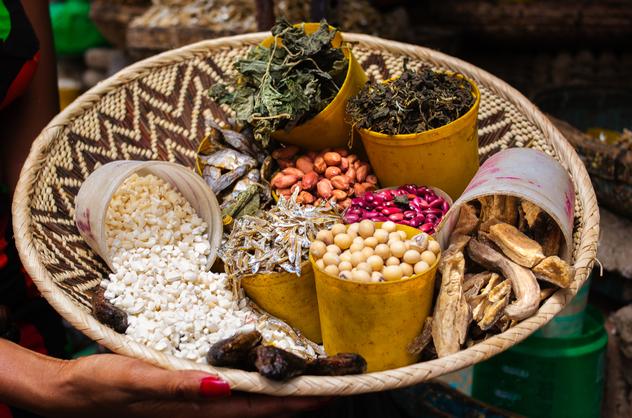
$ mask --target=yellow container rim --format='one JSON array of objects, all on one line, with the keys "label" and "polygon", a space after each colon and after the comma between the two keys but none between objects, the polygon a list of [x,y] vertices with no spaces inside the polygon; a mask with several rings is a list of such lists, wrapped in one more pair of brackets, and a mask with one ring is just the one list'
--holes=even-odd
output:
[{"label": "yellow container rim", "polygon": [[[351,63],[354,58],[350,48],[343,40],[341,31],[329,24],[329,30],[338,30],[334,38],[331,43],[334,47],[342,50],[345,57],[348,61],[347,70],[343,84],[340,87],[338,92],[335,96],[324,109],[307,121],[302,124],[304,124],[317,118],[325,113],[329,113],[328,110],[338,104],[342,98],[340,94],[350,82],[352,67]],[[320,27],[320,23],[310,22],[304,22],[302,23],[294,24],[293,27],[302,27],[307,34],[314,33]],[[272,43],[276,38],[275,36],[270,36],[262,41],[260,45],[264,47],[269,48]],[[285,131],[281,129],[280,131]]]},{"label": "yellow container rim", "polygon": [[[433,271],[438,265],[442,255],[443,251],[442,249],[435,262],[429,268],[425,273],[415,274],[405,279],[400,279],[392,281],[376,282],[366,282],[349,279],[343,279],[337,276],[333,276],[318,268],[311,253],[309,255],[309,261],[312,263],[313,269],[318,271],[328,278],[337,280],[342,283],[350,283],[375,287],[382,286],[395,286],[399,284],[412,281],[421,278],[429,272]],[[406,225],[396,224],[397,228],[413,230],[422,233],[421,230]],[[375,222],[375,225],[381,225],[381,222]],[[435,238],[429,235],[430,239],[436,240]]]},{"label": "yellow container rim", "polygon": [[[429,143],[439,140],[444,137],[440,133],[444,130],[457,131],[461,130],[467,125],[473,114],[478,112],[478,108],[480,103],[480,92],[477,85],[473,81],[462,74],[449,71],[435,71],[439,73],[443,73],[460,78],[464,79],[471,85],[475,100],[470,109],[464,114],[455,120],[445,125],[432,129],[421,132],[409,134],[404,134],[390,135],[364,128],[357,128],[360,133],[371,137],[371,139],[381,143],[387,143],[394,140],[404,141],[411,140],[410,145],[416,145],[421,142]],[[383,83],[388,83],[398,78],[396,77],[383,81]],[[399,144],[403,146],[408,144]]]}]

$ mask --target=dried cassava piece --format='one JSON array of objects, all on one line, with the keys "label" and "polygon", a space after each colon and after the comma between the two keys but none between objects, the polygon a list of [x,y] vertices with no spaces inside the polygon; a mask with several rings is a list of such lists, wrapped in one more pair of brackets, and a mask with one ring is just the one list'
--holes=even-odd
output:
[{"label": "dried cassava piece", "polygon": [[420,355],[432,339],[432,324],[433,320],[432,317],[427,317],[424,322],[421,334],[415,338],[408,348],[408,352],[414,355]]},{"label": "dried cassava piece", "polygon": [[504,313],[505,309],[508,304],[511,291],[511,284],[509,280],[504,280],[488,293],[486,300],[487,302],[482,317],[477,322],[480,329],[485,331],[491,328]]},{"label": "dried cassava piece", "polygon": [[320,357],[308,362],[305,374],[310,375],[333,376],[337,376],[355,374],[361,374],[365,372],[367,367],[367,362],[361,355],[354,353],[340,353],[334,356]]},{"label": "dried cassava piece", "polygon": [[481,205],[480,220],[480,231],[489,232],[489,227],[497,223],[503,222],[512,225],[517,225],[518,209],[518,199],[512,196],[500,195],[495,195],[491,196],[486,196],[478,199]]},{"label": "dried cassava piece", "polygon": [[438,268],[441,272],[451,258],[451,257],[458,253],[462,253],[467,245],[471,237],[467,235],[459,235],[451,237],[451,243],[446,251],[444,251],[442,256],[439,262]]},{"label": "dried cassava piece", "polygon": [[128,329],[128,321],[127,314],[122,310],[116,307],[107,300],[104,295],[105,293],[105,289],[99,286],[93,295],[92,300],[92,311],[95,318],[104,324],[109,326],[117,332],[123,334]]},{"label": "dried cassava piece", "polygon": [[250,332],[240,333],[226,339],[219,341],[212,345],[207,355],[207,360],[210,365],[221,367],[229,367],[247,370],[252,368],[250,363],[249,354],[251,350],[260,344],[262,340],[262,335],[255,330]]},{"label": "dried cassava piece", "polygon": [[463,285],[465,261],[462,253],[458,252],[447,259],[442,272],[442,279],[440,291],[434,311],[432,326],[432,336],[438,356],[443,357],[457,352],[465,341],[467,334],[467,329],[471,319],[469,306],[463,293]]},{"label": "dried cassava piece", "polygon": [[490,227],[489,232],[489,237],[502,251],[506,256],[519,265],[530,268],[534,266],[545,258],[542,252],[542,247],[535,241],[531,239],[521,232],[514,226],[504,223],[500,223]]},{"label": "dried cassava piece", "polygon": [[491,270],[497,271],[511,281],[516,300],[505,308],[506,314],[512,319],[521,320],[531,316],[536,312],[539,306],[539,302],[540,288],[534,275],[530,270],[519,265],[513,262],[489,246],[484,244],[477,240],[471,239],[468,245],[468,253],[471,259],[482,266]]},{"label": "dried cassava piece", "polygon": [[540,294],[540,301],[542,302],[544,301],[554,293],[558,289],[550,287],[552,288],[545,288],[541,289]]},{"label": "dried cassava piece", "polygon": [[468,203],[462,205],[459,212],[459,217],[456,225],[451,234],[450,239],[450,243],[458,240],[459,236],[464,235],[471,235],[476,229],[478,225],[479,220],[476,208],[472,205]]},{"label": "dried cassava piece", "polygon": [[279,381],[286,380],[301,374],[305,371],[307,364],[306,360],[289,352],[273,346],[266,346],[260,345],[250,351],[250,360],[260,374],[270,379]]},{"label": "dried cassava piece", "polygon": [[493,273],[487,271],[475,274],[466,274],[465,277],[463,289],[464,289],[464,294],[468,300],[473,297],[479,294],[479,292],[489,281]]},{"label": "dried cassava piece", "polygon": [[562,288],[569,288],[573,276],[571,267],[564,261],[557,256],[550,256],[543,260],[532,269],[533,272],[537,278],[554,284]]}]

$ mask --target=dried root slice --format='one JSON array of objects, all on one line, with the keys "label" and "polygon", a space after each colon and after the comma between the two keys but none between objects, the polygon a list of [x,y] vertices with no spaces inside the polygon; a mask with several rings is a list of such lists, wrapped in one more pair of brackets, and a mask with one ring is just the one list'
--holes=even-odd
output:
[{"label": "dried root slice", "polygon": [[472,205],[467,203],[460,208],[459,217],[456,225],[450,236],[450,244],[457,240],[459,236],[464,235],[470,235],[474,232],[478,225],[479,221],[476,208]]},{"label": "dried root slice", "polygon": [[555,288],[542,288],[540,292],[540,302],[542,302],[549,298],[557,289]]},{"label": "dried root slice", "polygon": [[539,297],[540,289],[534,274],[529,270],[513,262],[489,246],[484,244],[477,240],[471,239],[468,245],[468,253],[471,259],[477,263],[488,269],[498,271],[505,277],[510,280],[514,293],[516,297],[516,301],[512,303],[505,308],[505,313],[512,319],[521,320],[531,316],[536,312],[539,306]]},{"label": "dried root slice", "polygon": [[465,296],[468,301],[473,297],[479,294],[480,290],[488,283],[493,273],[487,271],[485,272],[479,273],[472,275],[466,274],[463,287]]},{"label": "dried root slice", "polygon": [[546,213],[536,205],[526,200],[522,200],[520,204],[520,218],[519,225],[522,232],[530,231],[534,229],[538,225],[545,222]]},{"label": "dried root slice", "polygon": [[439,271],[441,271],[446,267],[447,261],[451,259],[455,254],[459,253],[463,253],[464,250],[471,238],[470,236],[466,235],[461,235],[455,236],[454,233],[451,237],[451,242],[447,250],[442,253],[438,266]]},{"label": "dried root slice", "polygon": [[521,232],[514,226],[504,223],[500,223],[490,227],[489,232],[489,237],[502,251],[507,257],[516,263],[525,267],[531,268],[544,259],[545,257],[542,251],[542,247],[535,241],[531,239]]},{"label": "dried root slice", "polygon": [[252,366],[249,356],[251,350],[260,344],[262,340],[262,336],[257,330],[249,332],[236,334],[226,339],[219,341],[212,345],[208,352],[206,357],[209,364],[220,367],[228,367],[246,370],[251,370]]},{"label": "dried root slice", "polygon": [[427,317],[424,322],[423,328],[421,334],[415,338],[411,344],[407,347],[408,353],[419,356],[430,342],[432,339],[432,317]]},{"label": "dried root slice", "polygon": [[544,256],[555,256],[559,254],[562,241],[562,234],[561,230],[557,224],[547,215],[547,226],[541,234],[537,234],[534,238],[541,243],[543,250]]},{"label": "dried root slice", "polygon": [[569,288],[573,275],[571,267],[564,261],[557,256],[550,256],[543,260],[532,269],[537,279],[543,280],[556,285],[562,288]]},{"label": "dried root slice", "polygon": [[559,253],[562,241],[562,234],[561,230],[554,220],[544,211],[536,205],[528,201],[522,200],[520,206],[520,218],[519,227],[520,231],[531,237],[541,245],[544,256],[558,255]]},{"label": "dried root slice", "polygon": [[254,365],[258,372],[265,377],[274,380],[283,381],[302,374],[306,370],[307,364],[306,360],[289,352],[273,346],[266,346],[260,345],[250,351],[250,360]]},{"label": "dried root slice", "polygon": [[94,317],[102,323],[109,326],[115,331],[122,334],[125,333],[128,326],[128,320],[127,313],[115,306],[105,299],[104,294],[106,290],[99,286],[93,295],[92,300],[92,310]]},{"label": "dried root slice", "polygon": [[457,252],[446,259],[442,274],[442,279],[440,291],[434,311],[432,326],[432,336],[438,356],[443,357],[458,352],[461,346],[465,341],[470,320],[470,309],[463,293],[463,284],[465,263],[463,253]]},{"label": "dried root slice", "polygon": [[332,376],[337,376],[355,374],[361,374],[367,371],[367,362],[361,355],[354,353],[340,353],[334,356],[320,357],[308,362],[305,374],[309,375]]},{"label": "dried root slice", "polygon": [[512,196],[500,195],[494,195],[478,198],[481,204],[480,227],[479,229],[485,232],[488,232],[490,227],[498,223],[507,223],[511,225],[516,225],[518,213],[518,199]]},{"label": "dried root slice", "polygon": [[509,318],[505,315],[502,315],[498,320],[494,326],[494,330],[496,330],[500,333],[504,332],[517,324],[517,321]]},{"label": "dried root slice", "polygon": [[508,304],[511,291],[511,284],[509,280],[505,280],[493,289],[488,295],[488,303],[484,311],[481,319],[477,323],[477,324],[481,330],[486,331],[493,327],[503,314]]}]

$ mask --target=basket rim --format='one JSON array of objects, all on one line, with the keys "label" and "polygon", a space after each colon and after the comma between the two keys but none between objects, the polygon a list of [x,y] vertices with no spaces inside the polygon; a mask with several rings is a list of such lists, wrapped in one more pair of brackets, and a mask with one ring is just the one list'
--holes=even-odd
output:
[{"label": "basket rim", "polygon": [[474,364],[501,352],[523,340],[547,322],[569,302],[586,280],[595,261],[599,229],[599,214],[597,202],[587,171],[575,151],[558,130],[538,108],[515,89],[493,75],[462,60],[427,48],[355,33],[343,33],[345,39],[363,48],[410,56],[461,73],[512,104],[547,137],[559,159],[572,176],[583,210],[581,235],[574,266],[576,274],[570,289],[560,289],[542,305],[536,314],[504,332],[449,356],[400,368],[360,375],[332,377],[302,376],[283,383],[273,382],[253,372],[213,367],[166,355],[136,342],[100,323],[87,311],[80,307],[54,283],[38,254],[31,232],[30,204],[33,186],[50,146],[67,125],[97,102],[110,91],[150,73],[154,69],[197,57],[217,48],[237,48],[256,44],[269,35],[267,31],[203,41],[165,52],[138,62],[124,69],[86,92],[53,119],[34,141],[27,159],[23,166],[12,204],[13,228],[17,248],[24,266],[41,293],[66,320],[89,337],[117,353],[141,359],[166,369],[196,369],[216,374],[227,380],[233,389],[281,396],[330,395],[346,395],[373,392],[409,386]]}]

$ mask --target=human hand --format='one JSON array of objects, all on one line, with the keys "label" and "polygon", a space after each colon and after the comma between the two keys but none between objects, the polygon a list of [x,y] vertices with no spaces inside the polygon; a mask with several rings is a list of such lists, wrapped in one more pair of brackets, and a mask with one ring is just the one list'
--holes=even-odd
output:
[{"label": "human hand", "polygon": [[215,376],[199,371],[171,371],[162,369],[139,360],[112,354],[93,355],[70,361],[63,361],[35,353],[4,340],[0,340],[0,400],[46,417],[81,418],[88,417],[163,418],[233,418],[279,416],[305,410],[318,409],[327,400],[322,398],[276,397],[239,393],[231,395],[229,384]]}]

